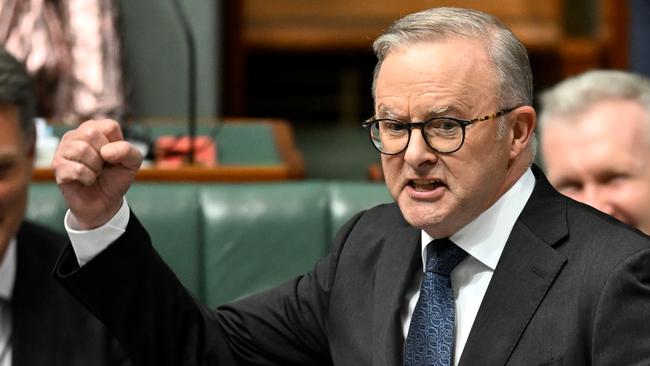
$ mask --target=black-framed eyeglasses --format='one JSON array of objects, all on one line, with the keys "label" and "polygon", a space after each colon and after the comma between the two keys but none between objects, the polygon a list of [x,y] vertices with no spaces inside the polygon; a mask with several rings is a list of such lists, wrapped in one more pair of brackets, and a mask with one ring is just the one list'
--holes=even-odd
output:
[{"label": "black-framed eyeglasses", "polygon": [[365,121],[362,126],[368,129],[371,142],[376,149],[383,154],[392,155],[397,155],[404,151],[407,147],[410,141],[411,131],[415,128],[421,129],[423,138],[429,147],[435,151],[445,154],[449,154],[457,151],[462,147],[465,137],[465,128],[474,123],[491,119],[504,115],[519,107],[505,108],[493,114],[469,120],[465,120],[449,117],[435,117],[423,122],[404,122],[392,119],[378,119],[373,117]]}]

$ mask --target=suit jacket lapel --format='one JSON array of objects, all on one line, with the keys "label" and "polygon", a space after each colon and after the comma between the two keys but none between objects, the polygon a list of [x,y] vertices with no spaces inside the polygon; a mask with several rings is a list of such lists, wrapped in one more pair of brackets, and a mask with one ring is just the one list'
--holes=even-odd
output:
[{"label": "suit jacket lapel", "polygon": [[521,335],[558,274],[567,260],[553,248],[568,234],[565,201],[549,184],[538,168],[533,167],[536,178],[536,185],[532,195],[512,230],[481,305],[460,360],[460,365],[504,365],[519,341]]},{"label": "suit jacket lapel", "polygon": [[372,365],[387,366],[402,364],[402,356],[403,340],[400,313],[406,289],[410,287],[410,282],[413,277],[414,272],[422,268],[420,252],[420,231],[411,227],[404,227],[396,231],[386,239],[377,267],[377,273],[375,279],[375,284],[373,318],[373,360]]}]

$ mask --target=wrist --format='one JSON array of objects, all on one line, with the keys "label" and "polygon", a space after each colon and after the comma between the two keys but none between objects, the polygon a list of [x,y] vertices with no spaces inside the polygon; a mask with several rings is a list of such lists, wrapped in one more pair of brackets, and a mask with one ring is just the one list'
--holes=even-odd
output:
[{"label": "wrist", "polygon": [[124,198],[115,204],[108,205],[98,210],[97,209],[77,211],[70,209],[69,214],[66,220],[66,225],[73,230],[84,231],[96,229],[109,223],[116,215],[124,205]]}]

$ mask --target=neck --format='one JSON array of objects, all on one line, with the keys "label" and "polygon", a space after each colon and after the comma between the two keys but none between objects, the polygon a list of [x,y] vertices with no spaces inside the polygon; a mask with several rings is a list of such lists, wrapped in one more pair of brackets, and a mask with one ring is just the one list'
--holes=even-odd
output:
[{"label": "neck", "polygon": [[495,201],[511,188],[521,177],[531,165],[533,161],[533,157],[531,152],[528,149],[511,161],[507,169],[506,175],[503,183],[497,194]]}]

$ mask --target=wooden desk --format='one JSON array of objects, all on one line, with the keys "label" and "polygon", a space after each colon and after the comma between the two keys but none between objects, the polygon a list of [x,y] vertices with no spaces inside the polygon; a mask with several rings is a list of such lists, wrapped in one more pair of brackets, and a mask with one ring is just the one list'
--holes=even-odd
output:
[{"label": "wooden desk", "polygon": [[[239,182],[262,181],[277,181],[304,178],[304,165],[302,155],[297,149],[294,142],[292,128],[286,120],[276,119],[253,120],[243,119],[227,119],[224,123],[216,139],[220,158],[216,167],[212,168],[189,166],[173,169],[142,168],[136,177],[136,181],[183,182]],[[171,131],[176,131],[183,134],[185,128],[182,123],[156,122],[148,122],[144,124],[154,130],[153,137]],[[54,175],[50,168],[36,168],[33,173],[33,181],[54,181]],[[258,148],[267,150],[266,156],[257,158],[251,153],[239,159],[230,147],[237,146],[250,152]],[[233,141],[233,136],[242,133],[247,134],[255,130],[262,131],[255,135],[253,141]],[[203,124],[199,126],[199,135],[202,131],[206,131],[212,126]]]}]

